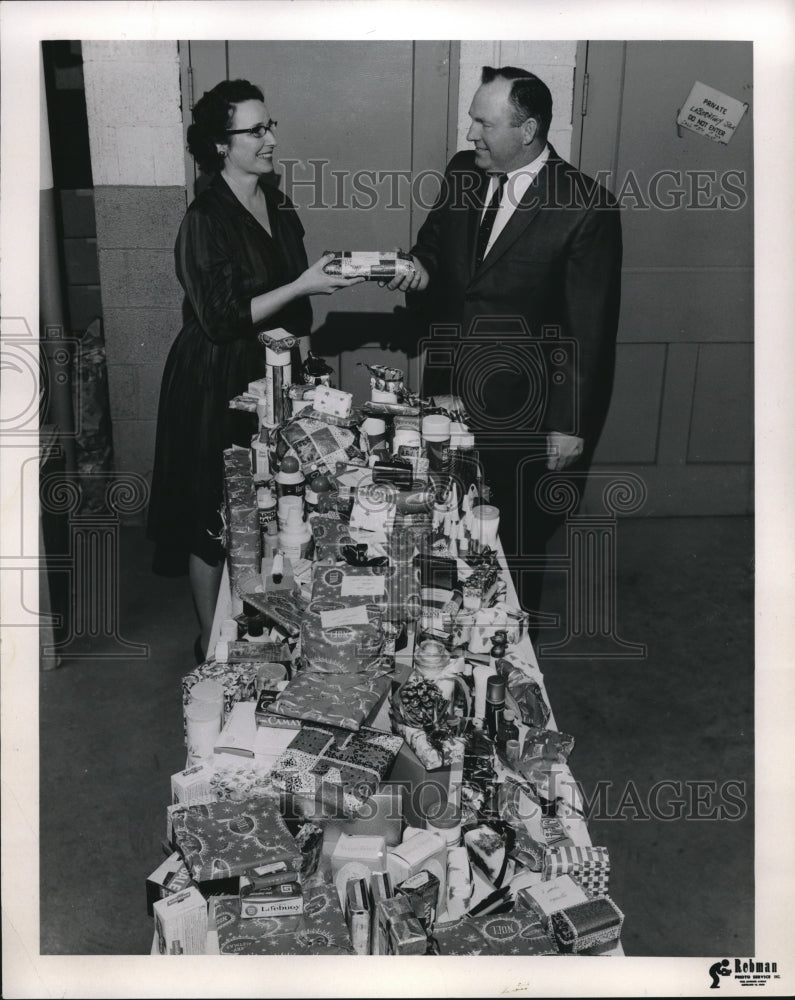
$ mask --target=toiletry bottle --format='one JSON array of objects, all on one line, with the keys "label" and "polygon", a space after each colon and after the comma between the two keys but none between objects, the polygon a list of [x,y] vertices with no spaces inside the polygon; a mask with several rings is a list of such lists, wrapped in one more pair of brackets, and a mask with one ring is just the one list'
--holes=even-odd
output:
[{"label": "toiletry bottle", "polygon": [[492,739],[496,738],[497,732],[505,707],[505,696],[506,684],[505,679],[497,674],[494,674],[488,678],[487,684],[485,714],[485,729]]},{"label": "toiletry bottle", "polygon": [[261,553],[261,558],[270,558],[277,545],[278,528],[277,521],[277,502],[272,490],[266,486],[257,488],[257,498],[258,518],[260,531]]},{"label": "toiletry bottle", "polygon": [[519,730],[515,720],[515,713],[507,709],[503,711],[502,718],[499,723],[495,742],[497,747],[503,754],[507,754],[507,746],[510,741],[516,741],[518,746],[519,738]]},{"label": "toiletry bottle", "polygon": [[305,479],[299,465],[297,458],[291,455],[287,455],[282,460],[280,468],[275,477],[278,497],[292,495],[303,497],[305,493]]}]

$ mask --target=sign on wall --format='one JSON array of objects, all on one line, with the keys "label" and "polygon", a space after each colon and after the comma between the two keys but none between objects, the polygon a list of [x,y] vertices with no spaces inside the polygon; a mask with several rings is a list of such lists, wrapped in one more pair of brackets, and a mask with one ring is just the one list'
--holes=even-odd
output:
[{"label": "sign on wall", "polygon": [[714,141],[726,144],[730,141],[740,120],[748,108],[748,104],[740,101],[696,80],[685,103],[678,113],[677,120],[678,125],[705,136]]}]

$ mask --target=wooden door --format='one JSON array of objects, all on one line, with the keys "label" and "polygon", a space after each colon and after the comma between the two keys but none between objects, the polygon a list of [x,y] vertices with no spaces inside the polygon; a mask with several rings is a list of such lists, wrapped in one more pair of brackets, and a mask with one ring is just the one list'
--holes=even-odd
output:
[{"label": "wooden door", "polygon": [[[728,146],[676,127],[676,115],[697,80],[752,105],[752,46],[750,42],[585,42],[579,46],[572,159],[590,176],[605,172],[623,207],[624,263],[616,384],[611,408],[595,462],[610,469],[629,468],[641,476],[648,489],[645,514],[745,514],[753,510],[753,120],[750,106]],[[595,480],[586,499],[592,510],[600,507]]]},{"label": "wooden door", "polygon": [[[277,158],[282,188],[296,204],[306,231],[305,246],[311,263],[326,249],[378,250],[410,247],[434,192],[432,178],[421,188],[420,205],[412,194],[411,179],[425,171],[442,171],[448,159],[449,137],[455,138],[456,82],[457,46],[449,41],[231,41],[182,43],[184,84],[198,97],[222,78],[246,78],[262,87],[271,116],[277,120]],[[338,373],[337,384],[361,400],[369,396],[368,373],[356,363],[362,360],[401,367],[416,384],[416,363],[407,356],[400,310],[404,298],[372,285],[360,285],[328,297],[315,295],[312,350],[326,358]]]}]

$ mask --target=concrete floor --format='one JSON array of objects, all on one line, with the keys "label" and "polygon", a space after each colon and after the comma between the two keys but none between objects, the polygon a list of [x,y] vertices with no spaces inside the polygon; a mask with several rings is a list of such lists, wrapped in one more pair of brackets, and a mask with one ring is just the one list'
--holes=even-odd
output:
[{"label": "concrete floor", "polygon": [[[611,894],[626,915],[622,939],[628,956],[754,955],[753,726],[753,520],[746,518],[619,520],[617,535],[617,631],[624,640],[647,645],[644,659],[540,658],[558,727],[577,738],[571,767],[587,798],[597,799],[590,821],[593,842],[610,848]],[[170,774],[185,765],[181,733],[180,678],[192,665],[192,646],[197,630],[185,579],[160,579],[149,572],[151,553],[139,528],[120,530],[119,632],[126,641],[147,644],[147,655],[137,659],[108,640],[81,640],[59,669],[41,674],[40,709],[41,954],[141,954],[149,951],[153,928],[145,907],[145,878],[161,861]],[[565,577],[552,573],[543,599],[546,610],[565,608]],[[548,628],[539,641],[553,643],[562,629]],[[721,805],[740,819],[709,817]],[[676,800],[686,802],[677,819]]]}]

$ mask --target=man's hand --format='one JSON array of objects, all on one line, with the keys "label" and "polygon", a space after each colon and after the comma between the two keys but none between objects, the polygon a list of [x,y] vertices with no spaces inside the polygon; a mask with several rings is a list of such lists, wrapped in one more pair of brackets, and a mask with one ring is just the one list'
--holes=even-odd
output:
[{"label": "man's hand", "polygon": [[385,285],[391,291],[414,292],[419,292],[423,291],[427,288],[429,281],[429,276],[427,271],[420,261],[413,255],[412,260],[414,268],[414,273],[399,275],[394,278],[387,284],[384,282],[378,282],[381,287]]},{"label": "man's hand", "polygon": [[556,471],[562,471],[572,464],[583,452],[584,442],[582,438],[576,436],[564,434],[560,432],[550,431],[547,437],[547,468]]}]

